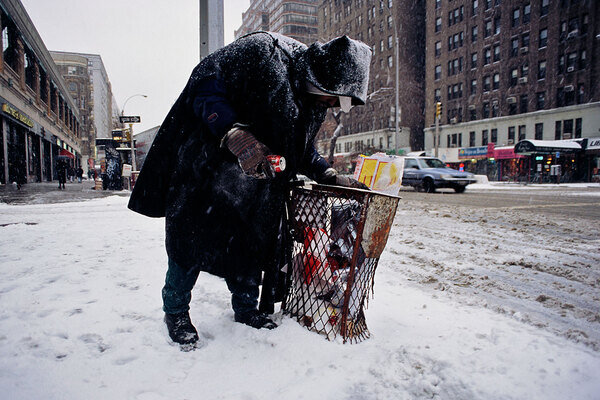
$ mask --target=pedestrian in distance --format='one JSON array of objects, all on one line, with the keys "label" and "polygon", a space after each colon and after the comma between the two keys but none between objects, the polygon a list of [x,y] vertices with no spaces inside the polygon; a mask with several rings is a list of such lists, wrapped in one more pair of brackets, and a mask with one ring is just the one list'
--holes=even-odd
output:
[{"label": "pedestrian in distance", "polygon": [[80,165],[75,171],[78,182],[78,183],[82,183],[83,171],[83,170]]},{"label": "pedestrian in distance", "polygon": [[62,159],[60,157],[57,161],[56,165],[58,181],[58,188],[61,189],[65,189],[66,178],[68,166],[66,162]]},{"label": "pedestrian in distance", "polygon": [[[324,43],[316,42],[309,47],[289,37],[269,32],[256,32],[245,36],[207,56],[195,67],[186,86],[167,116],[155,138],[131,195],[128,208],[151,217],[166,217],[166,244],[168,267],[162,293],[165,321],[172,341],[184,345],[194,344],[200,339],[188,313],[192,290],[201,271],[224,278],[230,292],[235,321],[256,328],[274,329],[276,325],[269,314],[273,312],[272,304],[257,306],[262,271],[279,271],[282,266],[282,241],[287,231],[285,206],[292,181],[301,173],[321,183],[364,188],[363,184],[338,174],[315,149],[314,140],[329,107],[340,107],[346,112],[354,105],[362,105],[366,102],[371,49],[363,43],[343,36]],[[280,172],[271,165],[271,154],[285,158],[286,168]],[[281,300],[270,285],[272,303]]]}]

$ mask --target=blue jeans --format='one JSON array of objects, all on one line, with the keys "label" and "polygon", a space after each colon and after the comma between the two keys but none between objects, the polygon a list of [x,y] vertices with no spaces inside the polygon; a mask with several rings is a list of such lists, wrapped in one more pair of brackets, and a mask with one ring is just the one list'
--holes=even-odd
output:
[{"label": "blue jeans", "polygon": [[[191,293],[199,275],[200,270],[186,270],[182,268],[169,258],[165,282],[162,292],[163,304],[163,312],[170,314],[188,312],[191,299]],[[236,314],[243,314],[256,309],[258,304],[259,288],[261,273],[260,271],[249,272],[246,276],[231,277],[225,279],[232,296],[231,300],[233,309]]]}]

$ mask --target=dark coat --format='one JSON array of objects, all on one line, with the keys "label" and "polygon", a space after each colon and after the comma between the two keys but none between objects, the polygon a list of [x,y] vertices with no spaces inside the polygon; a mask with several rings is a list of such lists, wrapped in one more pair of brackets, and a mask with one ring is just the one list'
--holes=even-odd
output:
[{"label": "dark coat", "polygon": [[[274,261],[290,178],[300,172],[316,178],[328,166],[314,149],[313,142],[327,109],[306,100],[301,86],[307,78],[306,62],[301,59],[307,47],[299,42],[281,35],[255,32],[207,56],[194,70],[185,88],[170,111],[155,138],[130,198],[129,208],[148,216],[166,218],[166,245],[168,256],[185,269],[195,268],[221,276],[242,275],[245,269],[264,269]],[[228,123],[215,132],[209,124],[223,122],[213,116],[203,120],[196,104],[211,81],[215,81],[235,114],[235,122],[248,125],[248,130],[275,154],[285,156],[287,169],[273,180],[259,180],[246,176],[239,167],[237,159],[228,149],[220,146],[222,135],[232,126]]]}]

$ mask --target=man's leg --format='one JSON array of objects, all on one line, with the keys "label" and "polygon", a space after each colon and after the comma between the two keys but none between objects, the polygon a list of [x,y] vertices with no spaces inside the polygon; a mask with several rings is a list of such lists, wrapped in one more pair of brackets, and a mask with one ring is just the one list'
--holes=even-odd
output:
[{"label": "man's leg", "polygon": [[261,278],[261,271],[252,272],[245,276],[230,277],[225,279],[232,296],[232,306],[235,316],[235,321],[251,326],[258,329],[263,328],[272,329],[278,326],[265,314],[257,311],[259,291],[259,286]]},{"label": "man's leg", "polygon": [[168,268],[165,281],[165,285],[162,290],[163,304],[163,309],[165,312],[165,322],[168,328],[171,339],[175,342],[181,344],[190,344],[195,343],[198,339],[198,334],[189,317],[189,304],[191,300],[191,293],[199,274],[199,270],[186,270],[182,268],[169,258],[168,264]]}]

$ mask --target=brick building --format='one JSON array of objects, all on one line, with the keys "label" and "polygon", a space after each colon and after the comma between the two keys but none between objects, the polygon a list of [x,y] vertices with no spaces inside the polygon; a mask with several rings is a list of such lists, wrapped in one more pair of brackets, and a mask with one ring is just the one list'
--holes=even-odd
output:
[{"label": "brick building", "polygon": [[427,2],[426,20],[427,44],[425,122],[426,126],[425,141],[426,150],[434,148],[435,101],[440,101],[442,106],[439,148],[452,148],[485,146],[492,142],[495,146],[512,145],[523,139],[546,140],[579,138],[597,135],[597,120],[592,116],[599,112],[600,94],[597,29],[599,2],[584,0],[450,0],[433,0]]},{"label": "brick building", "polygon": [[235,37],[238,38],[248,33],[255,31],[271,31],[280,33],[300,41],[306,44],[310,44],[317,40],[317,3],[321,0],[299,0],[295,1],[281,0],[251,0],[249,8],[242,15],[242,24],[240,28],[235,31]]},{"label": "brick building", "polygon": [[[408,1],[390,0],[338,0],[336,1],[321,1],[319,7],[319,37],[322,42],[341,35],[346,35],[362,41],[371,46],[373,52],[369,88],[370,98],[367,105],[354,108],[343,117],[344,135],[357,135],[356,139],[341,137],[338,141],[336,152],[349,152],[399,149],[406,151],[422,149],[423,143],[424,68],[425,64],[424,38],[425,30],[422,22],[425,16],[425,0]],[[398,64],[398,94],[399,136],[395,138],[396,59]],[[398,41],[398,55],[395,50],[396,37]]]}]

